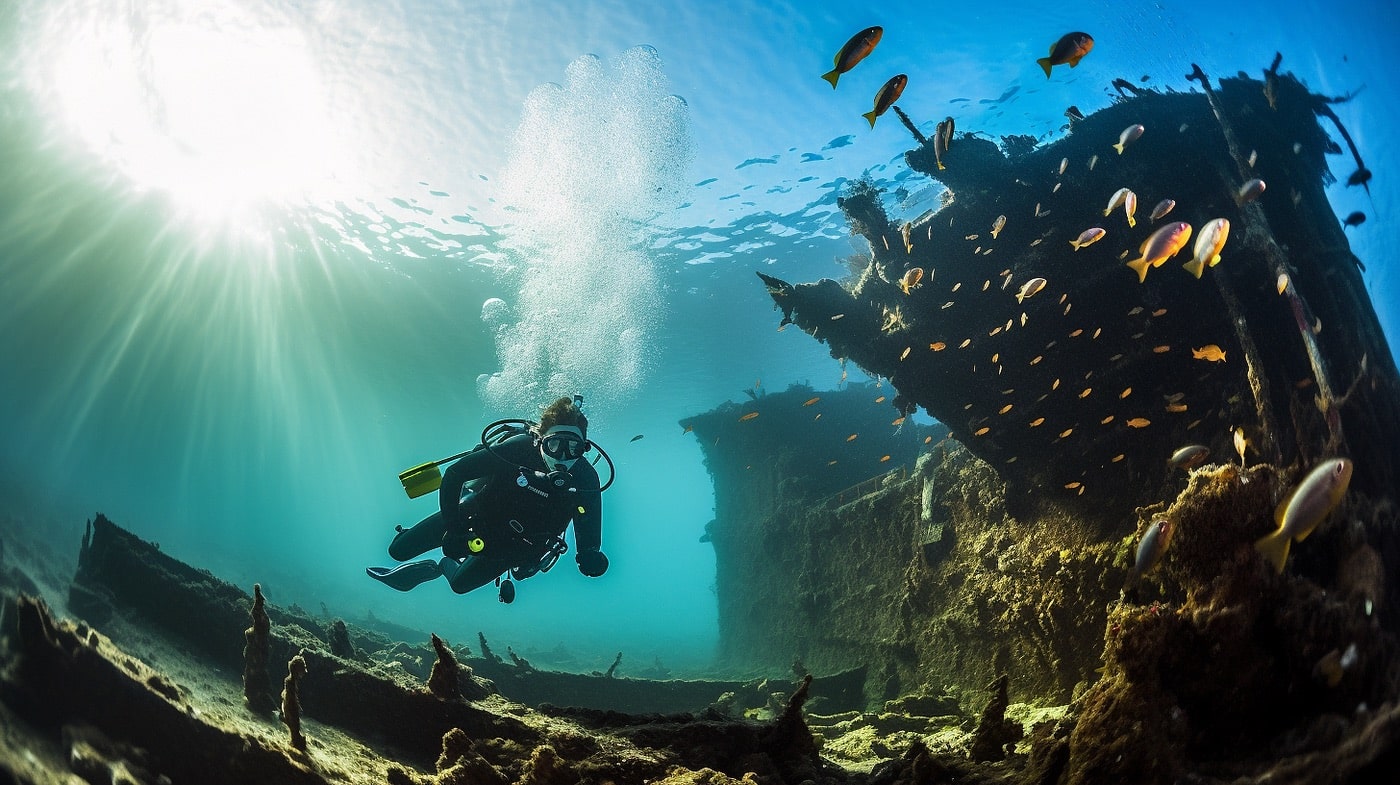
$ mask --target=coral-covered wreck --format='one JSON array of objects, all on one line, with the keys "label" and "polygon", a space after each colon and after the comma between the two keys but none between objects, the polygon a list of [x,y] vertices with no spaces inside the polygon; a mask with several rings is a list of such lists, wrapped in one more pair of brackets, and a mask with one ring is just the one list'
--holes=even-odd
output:
[{"label": "coral-covered wreck", "polygon": [[[748,558],[722,543],[782,538],[799,550],[721,608],[722,618],[747,619],[762,596],[763,617],[790,619],[761,638],[751,629],[744,640],[772,662],[796,655],[811,667],[869,666],[871,700],[918,693],[957,699],[1006,674],[1014,701],[1072,704],[1065,718],[1041,724],[1017,761],[1032,780],[1071,783],[1210,781],[1278,777],[1299,782],[1365,781],[1396,762],[1400,671],[1395,639],[1400,555],[1395,498],[1400,462],[1400,378],[1341,227],[1324,195],[1328,154],[1340,153],[1317,118],[1333,117],[1326,100],[1277,70],[1277,60],[1261,82],[1242,76],[1214,85],[1196,69],[1203,93],[1144,92],[1072,123],[1071,134],[1041,148],[1028,139],[926,138],[905,118],[920,145],[905,156],[909,166],[947,185],[943,206],[909,223],[891,221],[873,184],[857,183],[838,201],[854,231],[870,242],[870,262],[852,281],[794,284],[760,274],[782,317],[893,388],[891,417],[923,409],[949,428],[954,438],[857,500],[811,505],[809,499],[779,499],[747,512],[766,487],[718,489],[714,540],[720,561]],[[1336,454],[1351,458],[1356,468],[1344,501],[1279,574],[1256,552],[1255,541],[1275,529],[1274,508],[1316,463]],[[1194,247],[1161,264],[1148,239],[1165,224],[1184,221],[1198,232],[1219,217],[1232,227],[1216,266],[1207,252],[1201,276],[1183,268]],[[1124,586],[1136,545],[1157,518],[1168,520],[1165,559],[1137,586]],[[760,456],[709,445],[697,424],[710,466],[756,464]],[[1195,444],[1210,448],[1206,464],[1186,470],[1170,462],[1177,449]],[[1119,152],[1120,134],[1137,123],[1147,130]],[[1146,254],[1145,281],[1128,265]],[[1353,147],[1359,183],[1370,177]],[[1134,190],[1137,213],[1117,192]]]}]

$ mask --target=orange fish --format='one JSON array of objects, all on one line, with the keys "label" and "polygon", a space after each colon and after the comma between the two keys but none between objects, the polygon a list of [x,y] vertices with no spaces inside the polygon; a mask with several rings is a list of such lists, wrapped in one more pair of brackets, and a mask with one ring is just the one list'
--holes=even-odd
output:
[{"label": "orange fish", "polygon": [[919,267],[915,267],[908,270],[901,279],[899,285],[904,294],[907,295],[914,289],[919,287],[924,276],[924,270]]},{"label": "orange fish", "polygon": [[1230,222],[1222,217],[1210,221],[1204,226],[1195,244],[1193,258],[1184,264],[1184,268],[1199,280],[1206,266],[1216,266],[1221,260],[1220,254],[1229,236]]},{"label": "orange fish", "polygon": [[1068,63],[1072,69],[1076,67],[1080,60],[1091,51],[1094,45],[1094,40],[1091,35],[1081,32],[1072,32],[1064,35],[1051,46],[1047,57],[1036,59],[1038,63],[1049,79],[1052,66]]},{"label": "orange fish", "polygon": [[810,406],[815,404],[820,401],[820,397],[812,397],[803,403],[803,406]]},{"label": "orange fish", "polygon": [[1143,242],[1140,248],[1141,258],[1128,262],[1127,266],[1134,270],[1139,276],[1140,283],[1145,282],[1148,267],[1158,267],[1177,254],[1189,241],[1192,231],[1191,225],[1184,222],[1175,222],[1164,225]]},{"label": "orange fish", "polygon": [[843,45],[834,58],[834,69],[821,77],[831,83],[833,90],[837,87],[839,76],[849,71],[872,52],[881,39],[883,32],[883,28],[879,26],[873,26],[863,30],[856,34]]},{"label": "orange fish", "polygon": [[1205,345],[1207,346],[1192,350],[1193,358],[1214,362],[1226,362],[1226,352],[1217,345],[1213,344]]},{"label": "orange fish", "polygon": [[1150,425],[1150,421],[1144,418],[1136,417],[1126,421],[1127,425],[1134,428],[1142,428]]},{"label": "orange fish", "polygon": [[886,112],[898,99],[907,85],[907,74],[898,74],[887,81],[876,94],[872,111],[861,115],[868,120],[872,129],[875,127],[876,118]]},{"label": "orange fish", "polygon": [[930,344],[929,346],[930,350],[935,351],[943,351],[946,347],[946,343],[939,341]]},{"label": "orange fish", "polygon": [[751,420],[760,415],[757,411],[745,414],[739,418],[739,422]]}]

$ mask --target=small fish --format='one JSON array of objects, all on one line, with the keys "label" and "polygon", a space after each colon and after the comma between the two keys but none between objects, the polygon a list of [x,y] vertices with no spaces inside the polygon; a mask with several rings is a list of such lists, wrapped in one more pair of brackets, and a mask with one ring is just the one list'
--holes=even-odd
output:
[{"label": "small fish", "polygon": [[1134,428],[1143,428],[1151,425],[1150,420],[1140,417],[1135,417],[1124,421],[1128,426]]},{"label": "small fish", "polygon": [[1278,294],[1283,295],[1290,283],[1290,277],[1286,274],[1280,274],[1277,279],[1276,284]]},{"label": "small fish", "polygon": [[1109,216],[1118,206],[1124,203],[1128,194],[1132,193],[1130,188],[1123,187],[1114,192],[1103,212],[1104,217]]},{"label": "small fish", "polygon": [[902,361],[906,359],[910,353],[912,347],[906,347],[901,354],[899,359]]},{"label": "small fish", "polygon": [[1159,518],[1152,521],[1143,535],[1136,552],[1134,565],[1130,570],[1124,591],[1131,589],[1143,575],[1150,571],[1159,562],[1166,551],[1171,537],[1171,524],[1168,518]]},{"label": "small fish", "polygon": [[1105,229],[1098,227],[1092,227],[1081,232],[1077,239],[1069,241],[1075,251],[1093,244],[1104,237],[1106,233]]},{"label": "small fish", "polygon": [[1209,344],[1200,348],[1196,348],[1192,350],[1193,358],[1214,362],[1226,362],[1226,352],[1215,344]]},{"label": "small fish", "polygon": [[946,123],[952,120],[949,117],[948,120],[937,123],[933,137],[935,158],[937,166],[941,170],[947,169],[942,160],[947,151],[947,146],[951,139],[952,132],[950,127]]},{"label": "small fish", "polygon": [[1126,454],[1121,453],[1114,456],[1111,460],[1112,463],[1117,463],[1122,461],[1126,458]]},{"label": "small fish", "polygon": [[1165,406],[1165,410],[1170,413],[1179,413],[1187,411],[1188,407],[1186,404],[1178,403],[1170,403]]},{"label": "small fish", "polygon": [[1056,182],[1052,189],[1052,194],[1057,193],[1063,184],[1062,182]]},{"label": "small fish", "polygon": [[1111,146],[1121,155],[1124,151],[1127,145],[1133,142],[1142,136],[1145,131],[1145,126],[1138,124],[1134,124],[1124,129],[1120,134],[1119,142]]},{"label": "small fish", "polygon": [[1045,422],[1045,417],[1039,417],[1029,422],[1029,427],[1037,427],[1041,425]]},{"label": "small fish", "polygon": [[1354,211],[1347,216],[1343,222],[1344,227],[1351,227],[1358,226],[1366,221],[1366,215],[1360,211]]},{"label": "small fish", "polygon": [[644,434],[637,434],[630,439],[629,442],[635,442],[644,438]]},{"label": "small fish", "polygon": [[1241,186],[1237,194],[1237,202],[1241,205],[1253,201],[1261,196],[1267,187],[1263,179],[1253,178]]},{"label": "small fish", "polygon": [[1062,176],[1067,169],[1069,162],[1067,157],[1062,159],[1058,169],[1058,174]]},{"label": "small fish", "polygon": [[1030,360],[1029,364],[1033,366],[1037,364],[1042,361],[1043,357],[1042,355],[1038,355]]},{"label": "small fish", "polygon": [[903,424],[906,418],[902,416],[891,421],[890,425],[898,427]]},{"label": "small fish", "polygon": [[882,456],[879,460],[879,462],[886,462],[890,460],[891,456],[887,454]]},{"label": "small fish", "polygon": [[1092,388],[1087,387],[1077,396],[1081,399],[1087,398],[1092,392]]},{"label": "small fish", "polygon": [[1037,277],[1031,279],[1022,285],[1016,296],[1019,303],[1039,292],[1045,288],[1047,281],[1043,278]]},{"label": "small fish", "polygon": [[1130,228],[1135,227],[1135,214],[1137,203],[1137,198],[1135,193],[1131,190],[1124,196],[1124,210],[1127,221]]},{"label": "small fish", "polygon": [[879,26],[872,26],[861,31],[850,38],[847,43],[843,45],[834,58],[834,70],[822,75],[823,79],[829,81],[834,89],[837,87],[839,76],[849,71],[862,60],[871,53],[881,39],[884,30]]},{"label": "small fish", "polygon": [[1164,308],[1160,308],[1155,310],[1150,314],[1154,317],[1160,317],[1166,314],[1167,310]]},{"label": "small fish", "polygon": [[1248,166],[1252,168],[1255,166],[1257,159],[1257,150],[1251,150],[1248,159]]},{"label": "small fish", "polygon": [[1210,453],[1210,449],[1206,445],[1192,444],[1177,449],[1168,460],[1169,468],[1189,470],[1203,463]]},{"label": "small fish", "polygon": [[907,74],[898,74],[887,81],[877,93],[874,99],[874,108],[869,112],[862,115],[868,120],[872,129],[875,127],[876,118],[886,112],[898,99],[907,85]]},{"label": "small fish", "polygon": [[1352,475],[1353,465],[1347,458],[1333,458],[1320,463],[1275,509],[1274,518],[1280,528],[1256,541],[1256,549],[1273,564],[1277,572],[1282,573],[1291,543],[1304,541],[1338,504],[1345,494]]},{"label": "small fish", "polygon": [[1013,404],[1007,404],[999,410],[999,415],[1005,415],[1013,409]]},{"label": "small fish", "polygon": [[886,396],[881,395],[874,400],[875,403],[881,403],[885,401],[886,400]]},{"label": "small fish", "polygon": [[1069,428],[1059,434],[1059,438],[1066,438],[1073,433],[1073,428]]},{"label": "small fish", "polygon": [[1004,227],[1006,222],[1006,215],[999,215],[994,221],[990,232],[993,239],[996,239]]},{"label": "small fish", "polygon": [[1348,177],[1347,186],[1361,185],[1369,190],[1368,183],[1372,176],[1372,172],[1363,166],[1354,172]]},{"label": "small fish", "polygon": [[[1077,67],[1081,59],[1091,51],[1094,45],[1094,40],[1092,36],[1083,32],[1071,32],[1062,36],[1050,47],[1048,56],[1036,60],[1049,79],[1051,75],[1051,70],[1053,66],[1069,63],[1071,68]],[[1071,108],[1078,115],[1078,110]]]},{"label": "small fish", "polygon": [[1233,431],[1232,436],[1233,444],[1237,453],[1240,457],[1242,467],[1244,464],[1248,442],[1242,428],[1236,427]]},{"label": "small fish", "polygon": [[930,344],[929,346],[930,350],[937,352],[942,351],[946,348],[946,342],[939,341]]},{"label": "small fish", "polygon": [[1077,106],[1071,105],[1063,114],[1071,121],[1071,123],[1084,120],[1085,117],[1081,111]]},{"label": "small fish", "polygon": [[906,272],[898,284],[905,295],[909,295],[912,290],[920,286],[924,275],[924,270],[919,267],[913,267]]},{"label": "small fish", "polygon": [[759,412],[755,412],[757,411],[744,414],[739,419],[740,422],[751,420],[759,416]]},{"label": "small fish", "polygon": [[982,436],[990,431],[990,426],[984,426],[973,433],[976,436]]},{"label": "small fish", "polygon": [[1104,425],[1110,424],[1116,417],[1113,415],[1108,415],[1101,420],[1101,424]]},{"label": "small fish", "polygon": [[845,314],[843,313],[839,313],[830,317],[831,320],[834,321],[844,318]]},{"label": "small fish", "polygon": [[852,433],[847,437],[845,441],[849,443],[849,442],[853,441],[858,437],[858,433]]},{"label": "small fish", "polygon": [[1189,241],[1192,231],[1191,225],[1184,222],[1174,222],[1161,227],[1142,243],[1140,248],[1141,258],[1128,262],[1127,266],[1137,272],[1140,283],[1145,282],[1148,267],[1158,267],[1177,254]]},{"label": "small fish", "polygon": [[1088,168],[1091,172],[1093,170],[1096,164],[1098,159],[1098,155],[1096,154],[1090,157],[1088,164]]},{"label": "small fish", "polygon": [[1064,487],[1067,489],[1073,490],[1081,487],[1083,485],[1077,481],[1073,481],[1064,485]]},{"label": "small fish", "polygon": [[813,405],[819,402],[820,398],[818,395],[807,400],[802,404],[804,407]]},{"label": "small fish", "polygon": [[1126,387],[1120,394],[1120,399],[1125,399],[1131,395],[1133,391],[1131,387]]},{"label": "small fish", "polygon": [[1230,224],[1226,218],[1217,218],[1208,222],[1202,229],[1195,243],[1193,258],[1182,266],[1198,280],[1201,276],[1205,266],[1215,267],[1220,261],[1220,252],[1225,244],[1229,234]]},{"label": "small fish", "polygon": [[1174,200],[1170,199],[1163,199],[1154,207],[1150,215],[1150,221],[1154,222],[1164,217],[1172,211],[1176,204]]}]

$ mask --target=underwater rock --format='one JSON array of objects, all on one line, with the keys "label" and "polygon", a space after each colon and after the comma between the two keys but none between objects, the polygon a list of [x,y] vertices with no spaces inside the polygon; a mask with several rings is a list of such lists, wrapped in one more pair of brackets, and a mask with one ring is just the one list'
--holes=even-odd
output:
[{"label": "underwater rock", "polygon": [[453,654],[436,634],[432,634],[431,641],[437,655],[427,682],[428,690],[442,700],[456,700],[462,698],[459,683],[459,673],[458,664]]},{"label": "underwater rock", "polygon": [[259,713],[267,713],[275,708],[271,693],[271,687],[267,668],[270,652],[269,638],[270,620],[265,610],[265,601],[259,584],[254,584],[254,599],[250,614],[252,625],[244,631],[245,639],[243,680],[245,700],[250,710]]},{"label": "underwater rock", "polygon": [[969,754],[972,760],[986,762],[1003,760],[1006,756],[1008,746],[1020,740],[1024,734],[1020,724],[1006,719],[1005,714],[1009,701],[1007,690],[1009,681],[1006,675],[1002,673],[988,688],[992,695],[984,708],[972,737]]},{"label": "underwater rock", "polygon": [[288,662],[281,698],[281,722],[288,727],[291,746],[302,752],[306,752],[306,740],[301,731],[300,712],[299,681],[308,673],[305,658],[299,654]]},{"label": "underwater rock", "polygon": [[360,659],[360,654],[351,643],[347,626],[342,619],[335,619],[331,625],[328,643],[332,654],[336,656],[348,659]]}]

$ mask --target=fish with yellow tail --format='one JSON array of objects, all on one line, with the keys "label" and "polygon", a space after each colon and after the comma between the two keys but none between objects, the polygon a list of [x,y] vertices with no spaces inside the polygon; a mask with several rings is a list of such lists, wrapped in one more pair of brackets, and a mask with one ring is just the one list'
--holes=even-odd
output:
[{"label": "fish with yellow tail", "polygon": [[1352,475],[1353,465],[1347,458],[1333,458],[1320,463],[1307,476],[1275,509],[1274,517],[1278,530],[1257,540],[1255,547],[1274,567],[1279,574],[1283,572],[1291,543],[1304,541],[1338,504],[1345,494]]},{"label": "fish with yellow tail", "polygon": [[1215,267],[1220,261],[1220,253],[1224,246],[1229,235],[1230,225],[1228,219],[1218,218],[1210,221],[1202,228],[1194,246],[1193,258],[1182,266],[1198,280],[1202,275],[1205,266]]},{"label": "fish with yellow tail", "polygon": [[1037,277],[1029,280],[1021,287],[1016,296],[1019,303],[1039,292],[1044,289],[1047,284],[1046,278]]},{"label": "fish with yellow tail", "polygon": [[887,111],[901,95],[907,84],[907,74],[898,74],[887,81],[876,94],[872,111],[862,114],[868,120],[872,129],[875,127],[876,119]]},{"label": "fish with yellow tail", "polygon": [[1077,67],[1081,59],[1091,51],[1094,45],[1094,40],[1092,36],[1083,32],[1071,32],[1062,36],[1051,46],[1047,57],[1038,58],[1037,62],[1045,73],[1048,79],[1051,75],[1052,66],[1067,64],[1072,68]]},{"label": "fish with yellow tail", "polygon": [[1092,227],[1081,232],[1077,239],[1068,241],[1076,251],[1093,244],[1105,236],[1106,230],[1099,227]]},{"label": "fish with yellow tail", "polygon": [[840,75],[846,73],[872,52],[881,39],[883,32],[883,28],[879,26],[873,26],[863,30],[856,34],[839,50],[834,59],[835,69],[821,76],[836,89]]},{"label": "fish with yellow tail", "polygon": [[1103,213],[1105,217],[1111,214],[1119,205],[1123,205],[1125,209],[1125,214],[1130,227],[1135,227],[1135,220],[1134,216],[1137,199],[1136,195],[1130,188],[1124,187],[1117,190],[1110,199],[1108,204]]},{"label": "fish with yellow tail", "polygon": [[1121,155],[1127,146],[1142,136],[1145,131],[1145,127],[1141,124],[1134,124],[1124,129],[1120,134],[1118,143],[1111,145]]},{"label": "fish with yellow tail", "polygon": [[1160,228],[1142,243],[1140,250],[1141,256],[1136,260],[1128,262],[1127,266],[1138,274],[1140,283],[1145,282],[1148,267],[1159,267],[1179,252],[1189,241],[1193,230],[1189,223],[1181,222],[1173,222]]},{"label": "fish with yellow tail", "polygon": [[925,274],[924,270],[918,266],[908,269],[898,284],[905,295],[909,295],[914,289],[919,287]]}]

